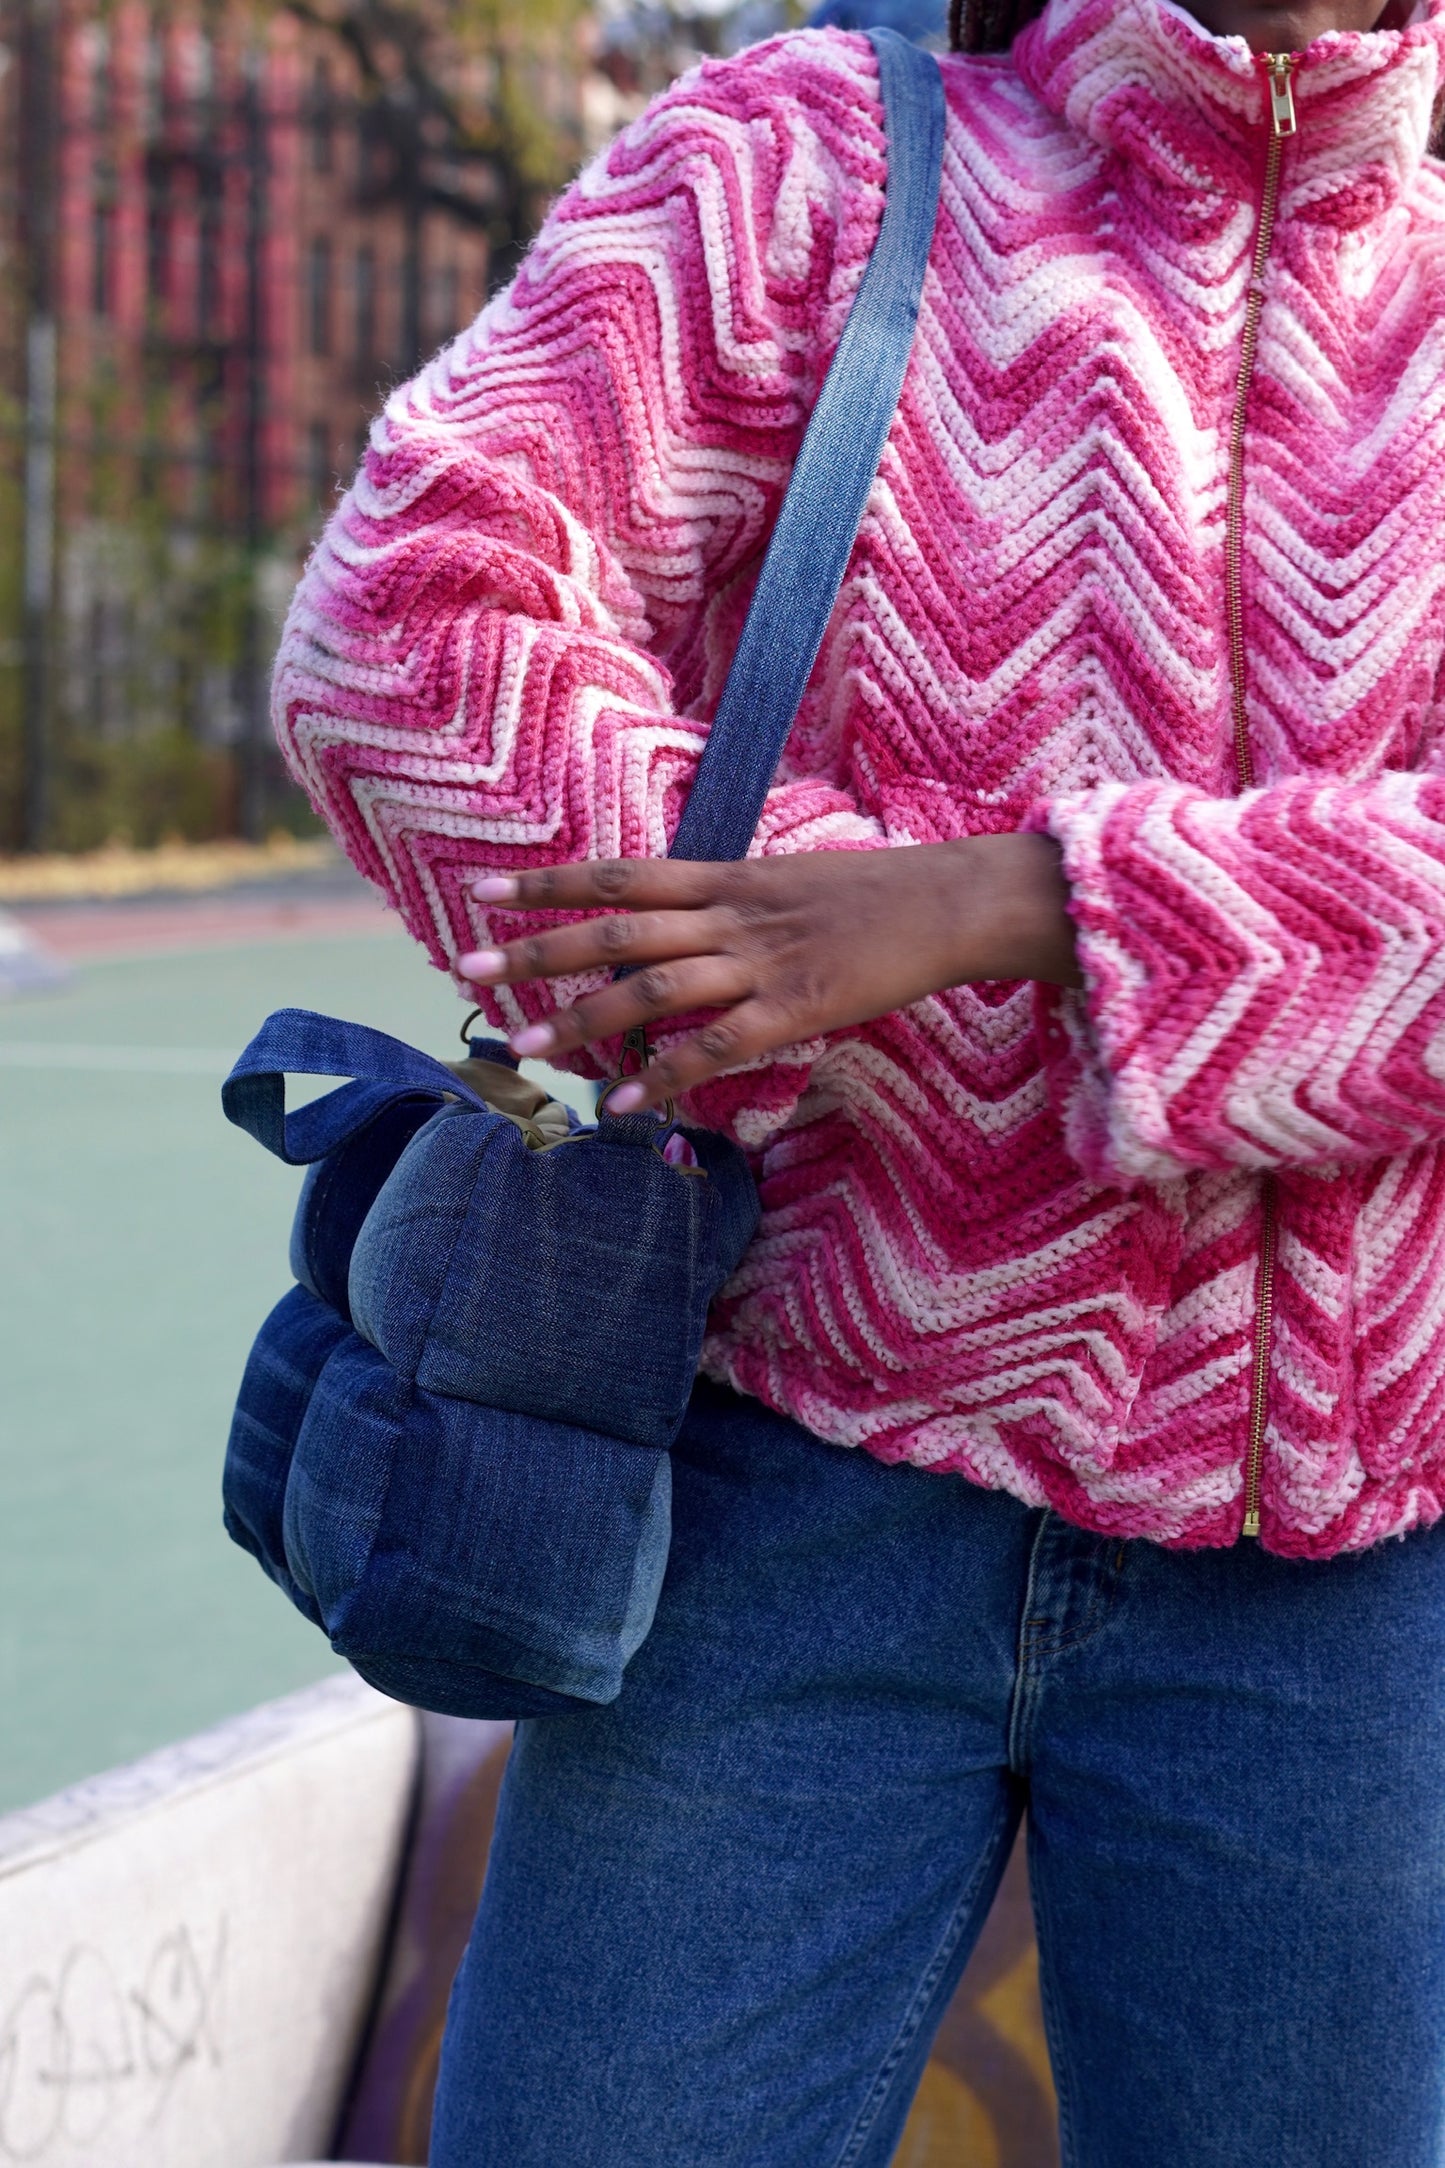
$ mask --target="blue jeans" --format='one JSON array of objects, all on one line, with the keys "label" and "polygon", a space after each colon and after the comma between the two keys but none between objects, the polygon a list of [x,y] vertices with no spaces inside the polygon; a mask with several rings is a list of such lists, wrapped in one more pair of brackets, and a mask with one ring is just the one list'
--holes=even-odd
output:
[{"label": "blue jeans", "polygon": [[1025,1806],[1047,2021],[1069,2168],[1439,2168],[1445,2143],[1445,1527],[1328,1564],[1285,1563],[1252,1544],[1192,1555],[1096,1538],[1004,1497],[828,1446],[755,1404],[704,1386],[674,1457],[674,1545],[657,1620],[612,1707],[521,1725],[506,1783],[483,1900],[449,2013],[431,2156],[438,2168],[880,2168],[896,2146],[936,2026],[978,1933]]}]

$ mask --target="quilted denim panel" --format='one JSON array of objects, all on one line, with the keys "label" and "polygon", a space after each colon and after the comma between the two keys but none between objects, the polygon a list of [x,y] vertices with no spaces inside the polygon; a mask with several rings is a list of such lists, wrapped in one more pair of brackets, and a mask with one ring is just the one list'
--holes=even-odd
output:
[{"label": "quilted denim panel", "polygon": [[371,1206],[406,1145],[436,1110],[433,1100],[410,1096],[386,1106],[356,1134],[306,1171],[293,1221],[290,1243],[290,1267],[295,1280],[349,1321],[348,1278],[354,1244]]},{"label": "quilted denim panel", "polygon": [[755,1184],[741,1152],[718,1137],[696,1137],[703,1174],[686,1173],[661,1159],[650,1126],[607,1124],[545,1152],[528,1152],[514,1128],[457,1108],[435,1116],[410,1144],[378,1196],[355,1247],[350,1286],[352,1313],[367,1338],[427,1389],[551,1422],[578,1424],[639,1446],[665,1448],[676,1435],[695,1376],[709,1302],[742,1255],[759,1216]]},{"label": "quilted denim panel", "polygon": [[318,1377],[337,1348],[349,1335],[346,1323],[305,1288],[295,1287],[274,1308],[260,1330],[247,1361],[230,1430],[222,1478],[224,1524],[232,1539],[255,1556],[266,1572],[314,1624],[322,1623],[314,1599],[298,1585],[287,1560],[283,1534],[284,1500],[296,1443]]},{"label": "quilted denim panel", "polygon": [[310,1393],[289,1473],[284,1508],[285,1550],[297,1581],[310,1590],[332,1645],[387,1691],[417,1692],[423,1666],[443,1666],[440,1705],[462,1713],[494,1713],[506,1698],[508,1678],[585,1703],[615,1698],[626,1662],[649,1628],[664,1573],[670,1533],[670,1467],[665,1454],[427,1392],[400,1375],[356,1333],[345,1330]]},{"label": "quilted denim panel", "polygon": [[504,1190],[510,1169],[530,1156],[515,1123],[461,1106],[449,1106],[437,1111],[412,1139],[370,1207],[354,1246],[349,1271],[349,1309],[358,1329],[402,1374],[416,1376],[436,1311],[472,1206],[473,1191],[481,1178]]},{"label": "quilted denim panel", "polygon": [[495,1672],[590,1702],[610,1701],[620,1689],[623,1668],[651,1624],[670,1540],[671,1471],[665,1454],[590,1433],[417,1390],[395,1444],[392,1478],[364,1580],[333,1627],[334,1644],[346,1655],[390,1654]]}]

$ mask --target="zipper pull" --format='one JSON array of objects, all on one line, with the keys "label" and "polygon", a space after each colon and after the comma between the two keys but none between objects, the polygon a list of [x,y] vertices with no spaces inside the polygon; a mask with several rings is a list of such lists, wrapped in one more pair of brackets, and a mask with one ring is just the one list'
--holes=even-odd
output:
[{"label": "zipper pull", "polygon": [[1291,53],[1265,55],[1269,78],[1271,106],[1272,135],[1277,138],[1291,137],[1297,133],[1297,119],[1292,90],[1292,76],[1297,56]]}]

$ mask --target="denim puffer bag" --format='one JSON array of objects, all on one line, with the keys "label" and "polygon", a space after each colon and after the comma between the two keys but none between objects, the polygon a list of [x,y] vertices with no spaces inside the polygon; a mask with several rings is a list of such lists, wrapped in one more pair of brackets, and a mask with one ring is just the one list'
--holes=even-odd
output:
[{"label": "denim puffer bag", "polygon": [[[686,1413],[711,1300],[739,1263],[758,1221],[758,1195],[744,1155],[725,1138],[648,1115],[600,1116],[590,1128],[535,1102],[502,1045],[473,1040],[470,1060],[449,1066],[369,1028],[293,1009],[268,1018],[222,1088],[225,1114],[288,1164],[307,1167],[291,1239],[292,1288],[263,1324],[244,1372],[222,1484],[227,1529],[364,1678],[399,1700],[461,1716],[531,1716],[609,1702],[652,1621],[671,1536],[669,1451]],[[744,856],[838,593],[902,385],[934,227],[943,141],[942,79],[930,55],[876,31],[890,157],[882,228],[807,431],[671,855],[700,861]],[[287,1074],[349,1080],[288,1115]]]},{"label": "denim puffer bag", "polygon": [[[295,1010],[271,1017],[226,1082],[228,1114],[289,1163],[311,1161],[293,1225],[291,1264],[297,1283],[262,1327],[243,1377],[223,1478],[227,1527],[366,1678],[399,1698],[460,1715],[530,1714],[614,1698],[624,1665],[649,1626],[669,1546],[669,1448],[691,1390],[709,1300],[740,1259],[758,1219],[757,1193],[744,1156],[724,1138],[639,1117],[608,1118],[544,1144],[485,1098],[487,1078],[509,1079],[505,1050],[474,1040],[472,1060],[451,1069],[378,1032]],[[358,1080],[287,1117],[285,1073],[351,1074]],[[668,1158],[660,1147],[673,1135],[686,1147]]]}]

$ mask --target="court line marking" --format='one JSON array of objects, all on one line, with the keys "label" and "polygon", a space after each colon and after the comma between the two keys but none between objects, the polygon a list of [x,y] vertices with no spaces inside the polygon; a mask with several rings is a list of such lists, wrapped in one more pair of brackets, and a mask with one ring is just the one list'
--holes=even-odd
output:
[{"label": "court line marking", "polygon": [[[146,1047],[98,1043],[7,1041],[0,1037],[0,1068],[31,1071],[62,1070],[90,1072],[100,1077],[120,1073],[225,1078],[235,1064],[239,1049],[220,1050],[191,1047]],[[525,1062],[521,1073],[573,1106],[588,1122],[594,1118],[596,1085],[587,1080],[552,1071],[542,1063]],[[314,1095],[321,1089],[321,1078],[296,1077],[291,1089]],[[331,1081],[347,1081],[343,1075]]]},{"label": "court line marking", "polygon": [[0,1041],[0,1068],[85,1070],[98,1073],[123,1072],[146,1074],[225,1076],[236,1061],[236,1051],[188,1047],[136,1046],[56,1042]]}]

